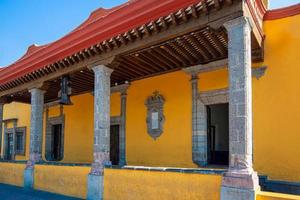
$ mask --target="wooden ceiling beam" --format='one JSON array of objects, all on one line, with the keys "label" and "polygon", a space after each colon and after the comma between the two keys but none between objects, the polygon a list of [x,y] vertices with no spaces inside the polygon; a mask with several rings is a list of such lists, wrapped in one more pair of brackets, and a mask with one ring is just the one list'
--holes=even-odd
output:
[{"label": "wooden ceiling beam", "polygon": [[195,35],[189,35],[188,38],[190,41],[190,42],[195,44],[201,48],[204,53],[205,51],[205,53],[209,58],[210,59],[215,59],[219,57],[219,54],[218,53],[210,44],[198,39]]},{"label": "wooden ceiling beam", "polygon": [[128,59],[126,57],[122,57],[122,58],[125,62],[130,64],[134,66],[138,66],[136,67],[139,68],[139,69],[144,71],[146,74],[153,73],[154,71],[149,68],[142,65],[133,59],[131,58],[133,57],[129,56]]},{"label": "wooden ceiling beam", "polygon": [[214,7],[218,10],[222,9],[221,8],[221,6],[219,0],[214,0]]},{"label": "wooden ceiling beam", "polygon": [[144,56],[150,59],[149,60],[153,61],[153,63],[158,63],[158,66],[161,68],[163,68],[163,70],[168,70],[173,67],[171,66],[173,65],[171,65],[166,61],[164,59],[160,59],[155,56],[155,55],[151,53],[150,49],[146,51],[144,51],[142,52],[146,55]]},{"label": "wooden ceiling beam", "polygon": [[171,56],[175,58],[185,65],[188,66],[192,63],[188,60],[190,59],[188,59],[176,51],[170,46],[168,45],[170,44],[165,44],[163,47],[165,48],[161,48],[161,50],[166,51]]},{"label": "wooden ceiling beam", "polygon": [[199,32],[195,34],[190,37],[190,38],[193,42],[203,44],[203,45],[207,50],[214,58],[218,58],[221,54],[214,48],[204,35],[200,32]]},{"label": "wooden ceiling beam", "polygon": [[126,73],[130,75],[130,77],[135,77],[140,76],[142,75],[138,72],[128,68],[124,68],[126,67],[122,68],[120,65],[119,67],[114,70],[117,71],[118,71],[123,74],[125,73],[126,75]]},{"label": "wooden ceiling beam", "polygon": [[203,45],[194,43],[189,40],[188,37],[183,37],[186,39],[182,41],[184,42],[182,43],[185,43],[188,48],[192,50],[194,49],[195,55],[196,53],[198,58],[199,57],[204,60],[205,60],[205,62],[212,59],[212,57]]},{"label": "wooden ceiling beam", "polygon": [[214,44],[215,44],[217,49],[218,49],[222,56],[225,56],[227,51],[227,50],[215,35],[216,34],[211,31],[208,31],[209,36],[212,40]]},{"label": "wooden ceiling beam", "polygon": [[196,5],[192,5],[191,8],[192,15],[194,18],[198,18],[199,16],[195,6]]},{"label": "wooden ceiling beam", "polygon": [[139,75],[142,76],[148,73],[144,71],[135,66],[130,63],[126,62],[125,60],[121,60],[120,63],[121,63],[119,67],[117,69],[123,68],[128,70],[133,71]]},{"label": "wooden ceiling beam", "polygon": [[159,60],[161,60],[165,62],[170,66],[174,66],[178,67],[182,66],[177,62],[176,62],[173,60],[169,58],[169,57],[162,53],[158,52],[158,49],[161,49],[158,47],[154,48],[152,48],[150,49],[150,53],[151,53],[156,56]]},{"label": "wooden ceiling beam", "polygon": [[187,59],[191,61],[191,63],[195,64],[196,62],[197,64],[198,59],[194,57],[187,51],[189,50],[186,50],[184,46],[180,45],[182,44],[176,40],[174,43],[172,42],[169,43],[170,45],[171,46],[183,56]]},{"label": "wooden ceiling beam", "polygon": [[132,59],[137,61],[137,63],[141,63],[143,65],[148,67],[146,68],[151,68],[156,71],[158,71],[161,69],[159,67],[153,66],[147,62],[142,58],[141,59],[140,55],[136,56],[131,56]]}]

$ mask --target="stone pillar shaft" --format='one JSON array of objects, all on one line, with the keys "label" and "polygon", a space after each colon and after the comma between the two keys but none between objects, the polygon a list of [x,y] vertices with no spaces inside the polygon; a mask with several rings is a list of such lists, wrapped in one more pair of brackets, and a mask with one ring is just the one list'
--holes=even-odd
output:
[{"label": "stone pillar shaft", "polygon": [[229,92],[229,137],[230,141],[229,145],[230,159],[230,171],[238,171],[238,173],[245,173],[250,174],[253,172],[252,165],[252,97],[251,62],[251,26],[246,18],[240,18],[227,23],[226,27],[228,31],[229,41],[229,48],[228,52],[229,56],[229,83],[230,87]]},{"label": "stone pillar shaft", "polygon": [[94,94],[94,162],[92,168],[91,174],[98,175],[102,175],[104,166],[110,164],[110,153],[109,155],[110,149],[110,77],[112,70],[103,65],[92,67],[95,75]]},{"label": "stone pillar shaft", "polygon": [[192,156],[193,162],[199,166],[206,166],[207,164],[207,122],[206,109],[205,105],[198,99],[199,90],[198,92],[198,74],[196,73],[192,73],[191,75],[192,97]]},{"label": "stone pillar shaft", "polygon": [[92,68],[94,72],[94,135],[94,160],[92,166],[91,172],[88,176],[88,184],[87,199],[90,200],[103,199],[103,195],[104,185],[103,183],[104,167],[111,164],[110,159],[110,77],[112,70],[103,65],[99,65]]},{"label": "stone pillar shaft", "polygon": [[233,199],[238,200],[255,200],[255,194],[259,187],[257,174],[254,171],[252,165],[252,91],[251,68],[251,27],[247,17],[241,17],[228,22],[225,24],[228,34],[229,41],[228,45],[229,75],[229,160],[229,170],[224,176],[222,181],[221,200],[229,200]]},{"label": "stone pillar shaft", "polygon": [[126,91],[122,91],[121,94],[121,116],[120,133],[120,150],[119,157],[120,155],[119,161],[119,165],[122,166],[126,165],[126,109],[127,95]]},{"label": "stone pillar shaft", "polygon": [[30,146],[29,159],[27,163],[26,167],[24,171],[24,188],[26,189],[30,189],[34,188],[34,169],[35,163],[41,161],[42,157],[41,155],[42,151],[42,147],[43,127],[43,117],[44,99],[44,95],[45,91],[42,90],[37,88],[34,88],[28,91],[31,93],[31,109],[30,130]]},{"label": "stone pillar shaft", "polygon": [[34,88],[29,91],[31,94],[31,111],[30,132],[30,156],[29,160],[27,164],[27,168],[33,167],[35,162],[37,162],[41,160],[42,146],[43,126],[43,115],[44,99],[44,95],[45,91],[42,90],[37,88]]},{"label": "stone pillar shaft", "polygon": [[[4,104],[2,103],[0,103],[0,155],[2,159],[4,156],[2,150],[2,143],[3,127],[3,114]],[[4,144],[3,146],[5,146]]]}]

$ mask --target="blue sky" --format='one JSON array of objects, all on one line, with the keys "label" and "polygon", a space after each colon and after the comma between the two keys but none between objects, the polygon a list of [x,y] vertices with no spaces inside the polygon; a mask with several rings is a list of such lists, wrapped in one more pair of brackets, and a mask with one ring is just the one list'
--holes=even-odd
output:
[{"label": "blue sky", "polygon": [[[31,44],[46,44],[58,39],[71,31],[86,19],[92,11],[100,7],[109,8],[127,1],[128,0],[0,0],[0,66],[5,66],[15,61],[23,55]],[[293,4],[300,3],[300,0],[270,0],[271,4],[271,8],[276,8]]]}]

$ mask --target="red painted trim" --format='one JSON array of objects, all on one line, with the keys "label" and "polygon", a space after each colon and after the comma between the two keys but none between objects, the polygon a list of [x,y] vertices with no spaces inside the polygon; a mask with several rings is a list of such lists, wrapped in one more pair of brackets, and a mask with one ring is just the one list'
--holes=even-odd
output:
[{"label": "red painted trim", "polygon": [[297,4],[290,6],[278,9],[271,10],[267,11],[266,15],[264,16],[264,20],[274,20],[288,17],[300,14],[300,3],[298,4]]},{"label": "red painted trim", "polygon": [[48,65],[100,42],[137,27],[157,19],[163,16],[166,16],[181,9],[202,1],[202,0],[132,0],[121,5],[108,10],[100,9],[94,11],[86,21],[70,33],[58,40],[49,44],[38,47],[34,46],[30,47],[24,56],[14,63],[1,70],[0,79],[0,84],[3,84]]},{"label": "red painted trim", "polygon": [[[263,4],[262,0],[255,0],[255,8],[253,4],[254,4],[251,0],[246,0],[247,5],[249,9],[255,24],[258,29],[259,32],[262,37],[264,37],[264,34],[261,26],[260,23],[262,21],[264,14],[265,16],[266,10],[264,3]],[[259,19],[256,13],[256,7],[259,15]]]}]

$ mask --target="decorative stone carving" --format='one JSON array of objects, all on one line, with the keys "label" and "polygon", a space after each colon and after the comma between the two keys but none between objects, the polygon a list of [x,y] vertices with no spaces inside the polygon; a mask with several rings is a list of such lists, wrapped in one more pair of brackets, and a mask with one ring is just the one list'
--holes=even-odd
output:
[{"label": "decorative stone carving", "polygon": [[146,101],[145,104],[147,107],[147,120],[146,118],[148,134],[155,140],[157,138],[163,133],[163,126],[165,119],[164,115],[163,114],[163,108],[165,101],[164,97],[157,91],[155,91],[152,96],[149,96]]}]

